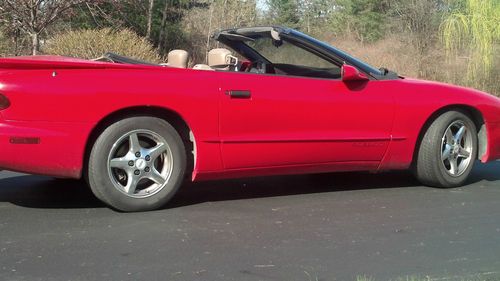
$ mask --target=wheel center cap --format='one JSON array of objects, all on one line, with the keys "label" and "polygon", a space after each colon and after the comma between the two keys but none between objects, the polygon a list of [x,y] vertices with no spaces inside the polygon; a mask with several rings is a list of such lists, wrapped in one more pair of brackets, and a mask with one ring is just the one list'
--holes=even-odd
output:
[{"label": "wheel center cap", "polygon": [[143,170],[146,166],[146,161],[143,159],[137,159],[135,163],[136,168],[140,170]]},{"label": "wheel center cap", "polygon": [[456,154],[458,154],[460,149],[459,146],[455,146],[453,149],[453,153]]}]

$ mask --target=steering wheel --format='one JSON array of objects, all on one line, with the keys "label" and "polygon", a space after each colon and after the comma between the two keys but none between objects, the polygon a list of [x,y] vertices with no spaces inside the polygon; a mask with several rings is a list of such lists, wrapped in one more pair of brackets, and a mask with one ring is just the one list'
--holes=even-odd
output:
[{"label": "steering wheel", "polygon": [[245,70],[245,72],[256,73],[264,74],[269,73],[275,73],[274,70],[274,69],[271,64],[264,62],[260,61],[256,61],[251,63],[250,64]]},{"label": "steering wheel", "polygon": [[261,70],[261,62],[259,61],[254,61],[249,64],[245,70],[245,72],[254,73],[262,73]]}]

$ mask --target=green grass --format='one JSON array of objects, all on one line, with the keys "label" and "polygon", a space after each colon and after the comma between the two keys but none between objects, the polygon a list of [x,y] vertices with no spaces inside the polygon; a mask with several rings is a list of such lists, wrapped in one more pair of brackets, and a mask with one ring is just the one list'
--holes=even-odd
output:
[{"label": "green grass", "polygon": [[360,276],[357,276],[357,277],[356,281],[375,281],[375,279],[371,277],[364,275]]}]

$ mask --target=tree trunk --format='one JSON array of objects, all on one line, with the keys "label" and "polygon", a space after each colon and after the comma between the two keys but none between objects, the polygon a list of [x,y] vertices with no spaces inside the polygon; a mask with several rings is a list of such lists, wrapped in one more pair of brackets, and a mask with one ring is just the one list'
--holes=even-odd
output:
[{"label": "tree trunk", "polygon": [[147,32],[146,37],[151,40],[152,21],[153,13],[154,4],[154,0],[149,0],[149,6],[147,18]]},{"label": "tree trunk", "polygon": [[31,33],[30,35],[32,39],[32,55],[37,55],[39,47],[39,38],[38,33],[34,32],[35,33]]},{"label": "tree trunk", "polygon": [[161,53],[162,52],[164,44],[164,38],[167,36],[165,35],[166,31],[165,30],[168,13],[169,5],[169,0],[166,0],[165,2],[165,6],[163,12],[162,20],[160,30],[158,41],[158,49]]},{"label": "tree trunk", "polygon": [[208,54],[210,47],[210,38],[212,26],[212,22],[213,14],[215,6],[213,3],[210,7],[210,12],[209,23],[207,33],[207,37],[205,55],[206,55],[205,58],[206,63],[208,64]]},{"label": "tree trunk", "polygon": [[19,54],[19,35],[20,37],[19,31],[17,28],[14,32],[14,39],[13,37],[14,43],[14,56],[18,56]]}]

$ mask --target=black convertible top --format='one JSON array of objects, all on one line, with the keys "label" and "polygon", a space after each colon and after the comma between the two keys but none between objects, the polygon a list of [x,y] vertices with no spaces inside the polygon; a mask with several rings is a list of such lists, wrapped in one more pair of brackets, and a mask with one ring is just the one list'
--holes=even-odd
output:
[{"label": "black convertible top", "polygon": [[119,55],[115,53],[109,52],[108,52],[99,58],[93,60],[96,61],[100,61],[111,62],[115,63],[126,64],[143,65],[158,66],[158,64],[156,64],[140,60],[127,57]]}]

